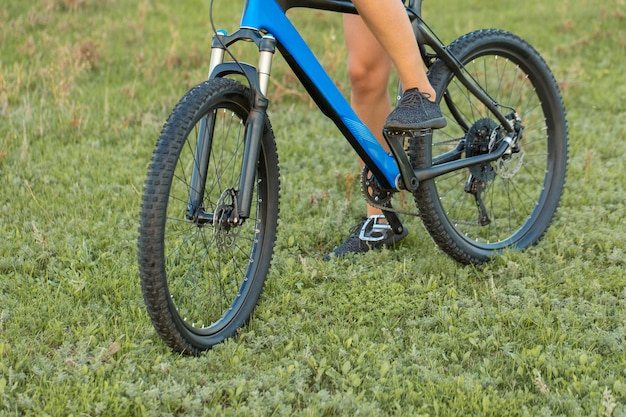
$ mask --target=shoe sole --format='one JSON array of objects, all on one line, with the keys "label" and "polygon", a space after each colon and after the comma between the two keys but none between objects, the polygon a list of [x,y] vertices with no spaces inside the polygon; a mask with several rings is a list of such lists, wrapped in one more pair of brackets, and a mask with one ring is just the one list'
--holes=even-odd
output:
[{"label": "shoe sole", "polygon": [[434,129],[438,129],[443,128],[447,126],[447,122],[445,118],[441,117],[442,118],[432,119],[425,123],[409,124],[405,124],[401,125],[399,124],[395,124],[392,122],[385,125],[384,128],[390,131],[408,131],[413,130]]},{"label": "shoe sole", "polygon": [[379,250],[383,248],[390,248],[394,246],[404,239],[409,233],[408,229],[405,226],[403,232],[400,234],[394,234],[384,242],[377,242],[377,244],[366,244],[367,249],[361,250],[348,250],[339,254],[334,251],[324,256],[324,261],[329,261],[333,258],[337,258],[349,255],[363,254],[372,250]]}]

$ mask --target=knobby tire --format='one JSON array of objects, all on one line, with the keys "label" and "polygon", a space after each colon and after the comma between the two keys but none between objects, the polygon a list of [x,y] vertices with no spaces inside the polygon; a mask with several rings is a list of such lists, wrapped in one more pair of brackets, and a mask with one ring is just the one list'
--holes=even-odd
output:
[{"label": "knobby tire", "polygon": [[270,123],[267,119],[258,164],[257,179],[250,217],[240,226],[218,226],[219,222],[202,224],[188,220],[187,207],[195,156],[198,125],[207,114],[215,116],[215,127],[210,135],[211,145],[208,170],[202,206],[205,211],[216,215],[233,206],[233,195],[237,192],[244,149],[246,120],[250,111],[253,95],[249,88],[231,79],[216,79],[197,85],[183,97],[168,119],[156,144],[144,189],[138,240],[140,275],[145,304],[152,322],[159,336],[175,351],[196,355],[231,336],[248,321],[259,299],[271,261],[275,241],[279,207],[279,171],[276,145]]},{"label": "knobby tire", "polygon": [[[519,145],[522,152],[514,162],[500,160],[495,163],[457,171],[420,183],[414,198],[426,229],[441,249],[458,261],[465,264],[481,264],[506,248],[526,248],[537,243],[547,230],[558,207],[565,181],[568,147],[568,134],[564,107],[557,84],[549,68],[536,50],[515,35],[499,30],[480,30],[468,34],[451,43],[449,50],[485,90],[501,104],[515,108],[520,115],[525,129]],[[494,117],[461,83],[446,64],[439,59],[430,68],[429,77],[448,123],[446,128],[434,131],[432,137],[424,141],[411,140],[409,147],[409,156],[415,169],[429,168],[437,156],[453,148],[461,140],[467,138],[469,128],[474,127],[474,132],[496,125]],[[481,195],[490,217],[489,224],[480,224],[476,199],[463,190],[470,175],[482,179],[478,184],[485,187]],[[449,103],[457,110],[453,113]]]}]

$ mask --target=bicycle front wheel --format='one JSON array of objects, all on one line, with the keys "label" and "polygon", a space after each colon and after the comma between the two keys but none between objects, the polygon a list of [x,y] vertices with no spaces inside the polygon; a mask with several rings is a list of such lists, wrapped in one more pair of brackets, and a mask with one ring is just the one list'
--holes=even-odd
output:
[{"label": "bicycle front wheel", "polygon": [[[144,190],[138,241],[140,274],[144,298],[150,318],[160,337],[174,350],[191,354],[197,354],[233,335],[249,318],[260,296],[270,264],[276,233],[279,199],[279,172],[276,146],[270,123],[267,119],[262,141],[250,216],[242,222],[225,221],[235,210],[245,148],[245,128],[253,96],[250,89],[231,79],[217,79],[195,86],[177,105],[164,127],[154,152]],[[200,195],[202,218],[190,212],[190,197]],[[202,190],[195,189],[202,183],[207,183]],[[198,181],[199,176],[204,176],[206,180]]]},{"label": "bicycle front wheel", "polygon": [[[470,33],[458,39],[449,46],[450,51],[464,67],[466,72],[496,101],[504,113],[516,112],[524,128],[522,137],[513,153],[495,161],[452,172],[421,183],[415,195],[415,200],[426,228],[435,241],[443,250],[461,263],[481,263],[506,248],[525,248],[538,242],[547,230],[558,207],[565,180],[568,146],[567,122],[558,86],[549,68],[537,51],[520,38],[507,32],[496,30],[483,30]],[[438,61],[431,68],[429,75],[442,110],[448,121],[447,128],[434,131],[432,138],[421,142],[411,141],[409,152],[415,169],[427,168],[438,163],[453,149],[463,149],[462,159],[491,151],[490,142],[501,139],[503,134],[498,122],[485,106],[465,87],[442,61]]]}]

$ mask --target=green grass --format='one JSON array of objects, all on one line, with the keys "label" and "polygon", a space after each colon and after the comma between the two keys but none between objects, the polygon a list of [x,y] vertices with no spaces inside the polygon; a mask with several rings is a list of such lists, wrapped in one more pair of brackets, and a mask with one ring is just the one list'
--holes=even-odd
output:
[{"label": "green grass", "polygon": [[[275,260],[261,301],[252,320],[237,337],[196,358],[174,355],[155,334],[144,309],[136,265],[136,233],[143,179],[160,126],[179,97],[207,74],[210,34],[206,2],[87,0],[28,0],[0,4],[0,252],[0,415],[533,415],[626,416],[626,336],[625,221],[626,85],[623,70],[626,42],[624,0],[498,2],[446,0],[425,3],[425,16],[445,42],[478,27],[500,27],[520,34],[545,56],[561,85],[569,118],[571,151],[567,187],[556,220],[541,245],[524,252],[505,253],[481,268],[460,266],[438,250],[415,218],[408,222],[412,232],[398,249],[327,263],[320,258],[340,241],[364,207],[357,186],[358,164],[330,122],[314,109],[280,58],[275,66],[270,113],[278,141],[282,178],[281,222]],[[346,87],[344,56],[339,16],[309,11],[292,13],[341,87]],[[236,26],[241,2],[218,2],[217,24],[229,30]]]}]

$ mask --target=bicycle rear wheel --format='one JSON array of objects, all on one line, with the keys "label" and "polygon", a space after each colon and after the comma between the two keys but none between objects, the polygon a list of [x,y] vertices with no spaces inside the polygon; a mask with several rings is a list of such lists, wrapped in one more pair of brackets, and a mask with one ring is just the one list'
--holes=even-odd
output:
[{"label": "bicycle rear wheel", "polygon": [[[426,228],[437,244],[447,253],[461,263],[481,263],[506,248],[525,248],[538,242],[547,230],[558,207],[565,181],[568,147],[568,134],[565,113],[558,87],[550,70],[539,54],[526,42],[507,32],[496,30],[483,30],[470,33],[458,39],[449,46],[450,52],[464,65],[465,69],[500,106],[506,114],[509,108],[518,114],[524,127],[523,135],[515,152],[496,161],[453,172],[421,183],[415,195],[415,200]],[[449,125],[445,129],[434,131],[432,137],[422,141],[410,140],[409,153],[414,169],[427,168],[438,163],[442,156],[461,143],[464,158],[489,152],[488,141],[501,138],[498,121],[478,99],[473,96],[442,61],[437,61],[430,69],[429,76]]]},{"label": "bicycle rear wheel", "polygon": [[[237,210],[236,202],[244,152],[246,123],[253,95],[250,89],[231,79],[216,79],[198,85],[183,97],[170,116],[158,140],[144,189],[138,244],[140,273],[143,295],[150,318],[160,337],[174,350],[195,355],[233,335],[249,318],[260,296],[270,264],[276,234],[279,200],[279,172],[276,146],[270,123],[266,121],[257,171],[257,178],[250,216],[240,225],[225,222],[226,214]],[[189,205],[194,167],[201,164],[196,154],[203,120],[213,120],[205,136],[210,143],[206,184],[203,191],[202,206],[204,220],[190,220]]]}]

